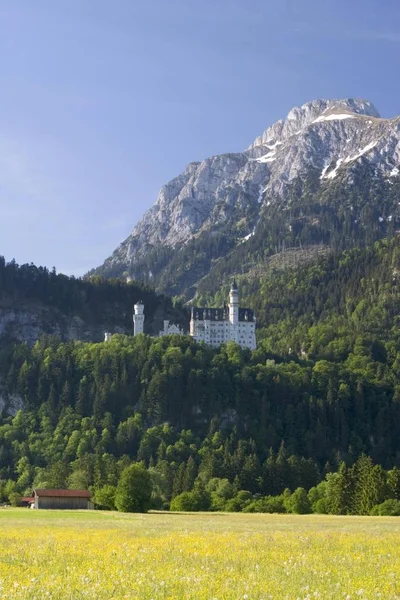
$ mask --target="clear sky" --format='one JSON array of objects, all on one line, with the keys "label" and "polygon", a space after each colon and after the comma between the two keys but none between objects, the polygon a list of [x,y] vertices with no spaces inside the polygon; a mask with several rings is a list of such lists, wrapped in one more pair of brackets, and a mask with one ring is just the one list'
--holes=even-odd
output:
[{"label": "clear sky", "polygon": [[400,0],[124,0],[0,0],[0,192],[1,254],[20,263],[33,262],[77,276],[100,264],[130,232],[143,213],[154,203],[161,185],[180,173],[188,163],[217,153],[243,150],[272,123],[285,116],[292,107],[316,98],[363,97],[372,101],[384,117],[400,114]]}]

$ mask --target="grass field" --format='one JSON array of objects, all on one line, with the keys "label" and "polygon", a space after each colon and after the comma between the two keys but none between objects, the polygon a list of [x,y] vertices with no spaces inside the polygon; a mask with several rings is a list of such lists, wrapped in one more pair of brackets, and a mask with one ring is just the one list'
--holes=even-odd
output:
[{"label": "grass field", "polygon": [[251,600],[286,599],[400,599],[400,518],[253,515],[249,514],[167,514],[127,515],[115,513],[56,511],[32,511],[28,509],[0,509],[0,599],[119,599],[172,599],[214,600],[233,599]]}]

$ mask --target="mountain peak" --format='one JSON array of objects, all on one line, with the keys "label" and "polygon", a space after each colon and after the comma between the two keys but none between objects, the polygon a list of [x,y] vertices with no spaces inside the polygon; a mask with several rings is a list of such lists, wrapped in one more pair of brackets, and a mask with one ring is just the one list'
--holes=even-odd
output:
[{"label": "mountain peak", "polygon": [[299,132],[317,120],[324,120],[323,116],[335,115],[356,115],[380,118],[380,114],[375,107],[370,101],[363,99],[357,99],[348,98],[344,99],[334,99],[330,100],[318,99],[308,102],[299,107],[294,107],[287,115],[286,119],[278,121],[264,132],[262,136],[257,137],[253,144],[249,147],[252,148],[279,140],[285,139]]},{"label": "mountain peak", "polygon": [[[347,98],[334,100],[317,99],[292,109],[284,120],[276,122],[246,152],[223,154],[190,164],[184,172],[162,187],[156,202],[135,227],[131,234],[97,272],[113,276],[126,273],[173,295],[184,293],[189,297],[193,295],[195,287],[212,272],[218,278],[223,268],[220,259],[224,256],[233,270],[236,259],[227,258],[234,251],[239,263],[246,258],[248,247],[258,257],[281,247],[302,245],[305,239],[314,243],[327,243],[348,236],[359,239],[364,235],[366,215],[370,215],[368,239],[385,234],[389,227],[395,232],[400,226],[399,191],[400,187],[400,118],[382,119],[374,106],[368,100]],[[380,192],[374,191],[374,204],[372,212],[364,209],[372,194],[365,183],[368,176],[379,182]],[[328,196],[334,204],[326,209]],[[329,237],[331,224],[336,237]]]}]

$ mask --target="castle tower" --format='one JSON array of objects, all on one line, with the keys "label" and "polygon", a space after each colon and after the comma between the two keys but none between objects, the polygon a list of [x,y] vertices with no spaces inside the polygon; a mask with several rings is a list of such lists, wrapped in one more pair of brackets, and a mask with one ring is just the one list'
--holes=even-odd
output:
[{"label": "castle tower", "polygon": [[239,305],[238,290],[237,285],[234,279],[230,289],[229,302],[229,320],[232,325],[237,325],[239,322]]},{"label": "castle tower", "polygon": [[141,333],[143,333],[144,327],[144,318],[145,320],[144,311],[144,306],[141,300],[139,300],[134,306],[134,313],[133,317],[134,327],[134,334],[135,336]]},{"label": "castle tower", "polygon": [[235,279],[233,280],[230,291],[229,300],[229,310],[230,332],[230,339],[238,343],[239,335],[239,303],[238,290]]},{"label": "castle tower", "polygon": [[195,319],[194,309],[192,306],[191,310],[190,329],[190,335],[193,336],[196,334]]}]

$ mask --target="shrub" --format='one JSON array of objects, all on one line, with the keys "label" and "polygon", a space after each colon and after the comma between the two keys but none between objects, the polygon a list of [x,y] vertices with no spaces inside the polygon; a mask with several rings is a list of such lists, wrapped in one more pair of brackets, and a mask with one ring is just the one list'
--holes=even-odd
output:
[{"label": "shrub", "polygon": [[211,498],[211,510],[216,511],[221,511],[225,509],[225,505],[227,501],[231,499],[234,495],[234,488],[228,479],[214,478],[207,483],[206,490],[210,492]]},{"label": "shrub", "polygon": [[99,507],[104,508],[111,510],[115,510],[115,498],[117,489],[115,486],[107,484],[100,488],[95,492],[93,500],[95,504],[99,505]]},{"label": "shrub", "polygon": [[290,496],[286,498],[284,502],[286,508],[288,512],[296,514],[308,514],[312,512],[311,505],[309,498],[305,489],[299,486]]},{"label": "shrub", "polygon": [[382,503],[373,507],[370,514],[376,516],[400,516],[400,501],[393,499],[388,499]]},{"label": "shrub", "polygon": [[170,511],[189,511],[187,512],[205,511],[209,510],[211,501],[210,498],[210,494],[204,490],[195,489],[195,490],[188,492],[184,492],[172,499],[170,506]]},{"label": "shrub", "polygon": [[12,506],[19,506],[21,503],[21,494],[20,494],[16,492],[11,492],[8,497],[9,501]]},{"label": "shrub", "polygon": [[239,512],[243,511],[245,507],[249,505],[252,500],[252,495],[249,491],[245,490],[240,490],[233,499],[232,498],[226,502],[224,510],[227,512]]},{"label": "shrub", "polygon": [[118,510],[122,512],[147,512],[149,507],[152,489],[151,478],[143,463],[136,463],[127,467],[122,473],[117,487],[115,499],[115,505]]},{"label": "shrub", "polygon": [[284,501],[282,495],[276,496],[268,496],[255,500],[245,507],[243,512],[248,512],[273,513],[285,513],[286,509],[284,505]]},{"label": "shrub", "polygon": [[327,481],[322,481],[316,486],[311,488],[308,492],[308,498],[310,502],[312,512],[323,514],[328,514],[327,498],[326,500],[327,492]]}]

